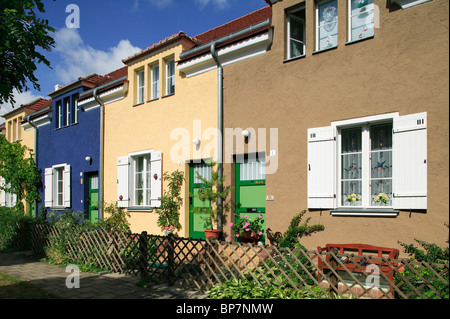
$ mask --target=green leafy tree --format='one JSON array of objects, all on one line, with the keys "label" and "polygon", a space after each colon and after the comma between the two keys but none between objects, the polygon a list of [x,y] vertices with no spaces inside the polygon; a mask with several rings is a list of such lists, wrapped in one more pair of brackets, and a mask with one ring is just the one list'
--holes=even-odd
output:
[{"label": "green leafy tree", "polygon": [[26,82],[30,81],[36,91],[40,89],[37,79],[34,74],[37,69],[37,64],[42,63],[50,67],[50,63],[40,51],[44,50],[49,51],[54,47],[54,39],[47,34],[56,31],[49,25],[47,20],[38,17],[38,12],[44,13],[44,3],[40,0],[0,0],[0,104],[9,103],[14,105],[15,101],[13,97],[13,89],[15,89],[20,93],[29,90]]},{"label": "green leafy tree", "polygon": [[13,143],[8,142],[4,136],[0,134],[0,176],[4,178],[4,183],[0,185],[0,189],[8,193],[14,193],[17,197],[16,207],[23,210],[23,205],[22,200],[24,200],[30,205],[36,200],[40,200],[39,189],[42,185],[41,176],[35,163],[33,157],[33,151],[17,142]]}]

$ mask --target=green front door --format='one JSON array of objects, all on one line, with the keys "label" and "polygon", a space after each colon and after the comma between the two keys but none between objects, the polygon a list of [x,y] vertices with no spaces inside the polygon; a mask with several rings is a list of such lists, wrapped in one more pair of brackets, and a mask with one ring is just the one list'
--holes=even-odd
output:
[{"label": "green front door", "polygon": [[[239,218],[245,216],[252,220],[256,219],[260,215],[262,214],[264,219],[264,231],[265,229],[265,163],[263,159],[255,158],[249,158],[246,155],[243,160],[237,162],[235,167],[236,174],[235,178],[236,182],[235,192],[236,204],[235,208],[236,218]],[[265,238],[263,235],[263,243]]]},{"label": "green front door", "polygon": [[197,213],[193,213],[192,211],[194,207],[207,207],[209,203],[201,201],[198,197],[198,193],[204,189],[206,185],[199,179],[197,174],[208,180],[211,178],[211,167],[202,162],[203,163],[194,163],[190,165],[189,190],[191,195],[195,195],[190,197],[189,206],[190,215],[189,216],[189,236],[192,238],[205,239],[205,235],[204,230],[210,228],[209,214]]},{"label": "green front door", "polygon": [[92,174],[88,176],[88,180],[89,186],[88,193],[89,207],[88,205],[89,220],[92,222],[98,222],[98,220],[99,192],[98,188],[99,182],[98,174]]}]

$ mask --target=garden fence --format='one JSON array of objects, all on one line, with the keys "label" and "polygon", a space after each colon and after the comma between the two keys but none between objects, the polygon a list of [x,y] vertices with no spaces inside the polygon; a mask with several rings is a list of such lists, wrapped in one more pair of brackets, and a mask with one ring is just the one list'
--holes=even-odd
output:
[{"label": "garden fence", "polygon": [[235,278],[250,278],[260,285],[275,285],[297,290],[307,290],[312,297],[326,298],[335,295],[345,297],[351,295],[357,298],[386,299],[399,298],[403,299],[420,298],[448,298],[449,290],[449,264],[433,264],[405,259],[394,259],[366,254],[361,255],[344,253],[340,253],[336,250],[324,251],[283,248],[278,247],[236,243],[220,242],[212,239],[207,240],[149,235],[144,232],[140,234],[131,234],[93,230],[79,232],[63,232],[54,226],[46,224],[34,224],[32,231],[33,252],[38,255],[44,255],[47,248],[61,236],[67,236],[67,253],[74,262],[89,264],[114,272],[138,276],[148,281],[165,282],[176,286],[193,288],[206,291],[213,286]]}]

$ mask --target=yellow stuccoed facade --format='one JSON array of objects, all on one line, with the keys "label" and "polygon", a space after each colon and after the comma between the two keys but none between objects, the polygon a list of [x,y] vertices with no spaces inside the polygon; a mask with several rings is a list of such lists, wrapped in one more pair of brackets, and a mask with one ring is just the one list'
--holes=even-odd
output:
[{"label": "yellow stuccoed facade", "polygon": [[[124,99],[105,105],[104,158],[104,202],[108,204],[118,201],[118,181],[117,162],[119,157],[147,150],[162,151],[162,172],[183,171],[185,179],[182,188],[183,205],[180,210],[180,222],[183,228],[177,232],[179,236],[189,237],[189,161],[204,158],[217,158],[217,121],[217,69],[187,79],[176,67],[181,52],[193,46],[188,37],[179,37],[171,41],[161,42],[143,51],[133,58],[124,60],[128,67],[128,90]],[[157,225],[157,214],[148,209],[137,209],[129,208],[131,230],[135,233],[146,231],[150,234],[162,235],[163,231]],[[175,94],[166,95],[167,72],[166,63],[173,58],[175,62]],[[159,97],[152,99],[152,68],[159,64]],[[138,72],[144,70],[144,94],[143,103],[138,103]],[[193,138],[201,141],[199,147],[193,144]],[[163,181],[162,195],[167,188],[167,183]]]},{"label": "yellow stuccoed facade", "polygon": [[[29,114],[34,112],[24,107],[16,107],[16,110],[10,112],[4,116],[5,120],[5,137],[10,143],[18,142],[22,145],[30,149],[34,152],[35,144],[35,131],[33,128],[29,129],[24,129],[21,124],[24,118]],[[25,214],[30,215],[31,213],[31,208],[24,200],[23,202],[25,210]],[[3,199],[2,196],[5,196],[2,191],[0,194],[0,203]],[[29,152],[26,152],[25,156],[29,157]]]}]

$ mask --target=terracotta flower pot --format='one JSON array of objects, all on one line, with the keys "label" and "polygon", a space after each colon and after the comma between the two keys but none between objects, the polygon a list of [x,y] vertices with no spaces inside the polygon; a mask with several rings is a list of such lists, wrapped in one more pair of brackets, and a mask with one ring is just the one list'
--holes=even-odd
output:
[{"label": "terracotta flower pot", "polygon": [[204,230],[206,239],[208,239],[212,237],[217,240],[219,239],[221,231],[219,230],[206,229]]}]

